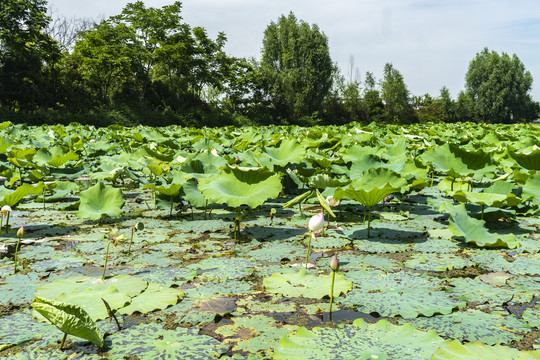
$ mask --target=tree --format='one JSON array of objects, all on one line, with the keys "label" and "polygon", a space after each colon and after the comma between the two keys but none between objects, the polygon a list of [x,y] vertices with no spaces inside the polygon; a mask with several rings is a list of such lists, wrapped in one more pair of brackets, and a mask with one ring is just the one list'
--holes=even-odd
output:
[{"label": "tree", "polygon": [[55,74],[54,69],[55,65],[60,59],[61,54],[57,43],[49,36],[43,32],[50,20],[46,15],[46,0],[1,0],[0,5],[0,103],[12,110],[33,110],[41,105],[45,105],[54,102],[54,91],[49,91],[51,84],[55,83]]},{"label": "tree", "polygon": [[365,84],[363,96],[363,100],[364,118],[369,121],[377,121],[381,120],[384,108],[384,104],[380,96],[380,92],[376,87],[376,80],[372,72],[366,72],[364,84]]},{"label": "tree", "polygon": [[533,101],[529,93],[531,89],[533,80],[530,72],[525,70],[524,65],[514,53],[511,57],[503,51],[502,55],[484,48],[481,52],[477,53],[474,59],[470,62],[466,77],[466,93],[472,101],[475,115],[479,120],[487,122],[502,122],[506,123],[518,121],[530,120],[536,117]]},{"label": "tree", "polygon": [[394,123],[411,123],[414,117],[414,111],[412,106],[409,101],[409,92],[404,82],[403,77],[399,71],[395,69],[391,63],[386,63],[384,69],[384,78],[381,86],[382,92],[382,98],[385,104],[384,113],[384,117],[387,122]]},{"label": "tree", "polygon": [[332,86],[333,73],[335,68],[330,57],[327,38],[315,24],[311,26],[305,22],[296,18],[291,11],[288,16],[281,16],[277,23],[271,22],[266,29],[264,33],[261,66],[270,86],[267,90],[277,116],[287,121],[295,121],[302,117],[312,117],[319,112]]}]

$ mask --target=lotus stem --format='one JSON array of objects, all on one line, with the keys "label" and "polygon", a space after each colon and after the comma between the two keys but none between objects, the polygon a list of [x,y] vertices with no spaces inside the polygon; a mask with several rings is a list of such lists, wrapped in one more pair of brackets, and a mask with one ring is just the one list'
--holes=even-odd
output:
[{"label": "lotus stem", "polygon": [[485,205],[482,205],[481,216],[481,220],[485,219],[484,218],[484,213]]},{"label": "lotus stem", "polygon": [[[322,211],[323,215],[323,225],[321,231],[322,231],[321,234],[323,236],[325,236],[325,224],[324,226],[325,222],[324,217],[325,212],[324,211],[324,207]],[[328,215],[328,222],[330,218],[330,215]]]},{"label": "lotus stem", "polygon": [[433,169],[431,176],[431,183],[430,188],[434,187],[433,186],[434,176],[434,171]]},{"label": "lotus stem", "polygon": [[0,213],[0,233],[3,227],[3,215],[4,214]]},{"label": "lotus stem", "polygon": [[15,251],[14,260],[14,274],[18,273],[17,272],[17,267],[18,251],[21,238],[19,236],[18,239]]},{"label": "lotus stem", "polygon": [[134,225],[131,230],[131,236],[129,245],[128,250],[129,253],[130,251],[134,235],[135,229]]},{"label": "lotus stem", "polygon": [[108,259],[109,247],[112,242],[114,242],[114,238],[113,240],[110,240],[107,245],[106,252],[105,262],[102,276],[102,280],[105,280],[105,275],[107,264]]},{"label": "lotus stem", "polygon": [[6,220],[6,224],[5,226],[6,228],[5,232],[8,233],[9,227],[8,223],[9,223],[10,212],[7,212]]},{"label": "lotus stem", "polygon": [[46,186],[44,185],[42,197],[43,197],[43,209],[45,212],[46,207],[45,209],[45,200]]},{"label": "lotus stem", "polygon": [[369,213],[368,222],[367,237],[368,239],[370,236],[370,229],[371,215],[371,211],[372,207],[369,207]]},{"label": "lotus stem", "polygon": [[306,255],[305,269],[309,268],[308,267],[308,261],[310,250],[310,244],[312,236],[312,232],[310,230],[310,234],[308,242],[308,247]]},{"label": "lotus stem", "polygon": [[334,288],[334,284],[335,276],[336,271],[332,271],[331,289],[330,297],[329,314],[329,318],[331,322],[332,318],[331,320],[332,309]]},{"label": "lotus stem", "polygon": [[64,333],[64,335],[59,347],[59,348],[61,351],[63,347],[66,339],[67,337],[67,333]]},{"label": "lotus stem", "polygon": [[171,199],[170,214],[171,217],[172,215],[174,201],[173,203],[173,197],[172,194],[170,199]]}]

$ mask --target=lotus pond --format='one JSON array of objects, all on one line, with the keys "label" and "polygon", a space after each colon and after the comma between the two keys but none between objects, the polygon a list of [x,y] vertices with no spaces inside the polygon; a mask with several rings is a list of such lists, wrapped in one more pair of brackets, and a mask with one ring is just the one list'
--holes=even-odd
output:
[{"label": "lotus pond", "polygon": [[[3,122],[0,126],[0,203],[2,207],[0,245],[0,357],[27,359],[540,359],[540,126],[532,125],[423,124],[404,127],[354,124],[338,127],[284,127],[200,129],[135,127],[98,129],[79,125],[30,127]],[[313,215],[324,213],[324,229],[310,229]],[[329,267],[334,254],[339,258],[339,269]]]}]

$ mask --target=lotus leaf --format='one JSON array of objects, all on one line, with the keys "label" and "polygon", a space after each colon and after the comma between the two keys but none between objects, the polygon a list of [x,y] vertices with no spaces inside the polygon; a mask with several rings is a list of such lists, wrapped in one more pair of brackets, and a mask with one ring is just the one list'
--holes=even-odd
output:
[{"label": "lotus leaf", "polygon": [[444,205],[442,209],[450,214],[449,229],[455,234],[453,235],[464,237],[466,242],[470,242],[482,247],[504,247],[512,249],[518,247],[519,243],[514,234],[509,234],[501,235],[488,232],[484,225],[485,221],[472,218],[468,215],[464,204],[456,206],[448,205]]},{"label": "lotus leaf", "polygon": [[533,170],[540,171],[540,148],[536,147],[527,151],[520,152],[516,152],[510,151],[509,153],[513,160],[520,166],[528,170]]},{"label": "lotus leaf", "polygon": [[25,196],[32,195],[37,195],[42,194],[44,186],[43,181],[35,185],[32,185],[24,183],[15,190],[11,190],[4,188],[5,187],[0,188],[0,207],[6,205],[11,207],[15,207]]},{"label": "lotus leaf", "polygon": [[[290,164],[300,163],[304,158],[305,152],[305,148],[294,139],[285,139],[280,142],[279,146],[273,147],[264,147],[262,151],[265,156],[270,160],[268,163],[273,164],[284,167]],[[261,158],[261,162],[266,165],[266,163]]]},{"label": "lotus leaf", "polygon": [[465,267],[474,265],[474,263],[469,260],[454,254],[445,254],[429,253],[427,254],[417,254],[412,256],[411,259],[405,262],[405,266],[418,270],[431,271],[445,271],[451,269],[461,269]]},{"label": "lotus leaf", "polygon": [[292,335],[283,338],[274,353],[274,359],[292,360],[311,359],[315,360],[338,359],[426,359],[436,350],[450,341],[440,337],[433,331],[423,332],[408,324],[402,326],[394,325],[385,320],[381,320],[374,324],[368,324],[362,319],[356,319],[352,325],[347,325],[334,328],[324,328],[316,327],[311,331],[301,328]]},{"label": "lotus leaf", "polygon": [[523,191],[522,195],[524,199],[532,200],[536,205],[540,205],[540,172],[539,172],[528,179],[523,186]]},{"label": "lotus leaf", "polygon": [[484,206],[499,207],[508,206],[515,206],[521,203],[521,199],[517,198],[514,194],[510,193],[505,195],[501,194],[484,192],[457,191],[452,196],[456,201],[466,203],[470,202],[478,204]]},{"label": "lotus leaf", "polygon": [[213,177],[204,179],[200,179],[198,187],[204,197],[209,200],[216,203],[224,203],[232,207],[238,207],[242,205],[247,205],[252,208],[262,205],[267,199],[277,197],[282,188],[280,179],[278,174],[274,174],[264,167],[259,169],[244,171],[237,169],[231,169]]},{"label": "lotus leaf", "polygon": [[468,310],[457,312],[450,314],[431,317],[424,317],[408,320],[403,320],[418,328],[428,330],[435,330],[439,335],[454,339],[471,341],[480,341],[485,344],[492,345],[510,342],[520,340],[524,334],[532,329],[522,321],[504,311],[492,311],[488,313],[473,309]]},{"label": "lotus leaf", "polygon": [[489,346],[481,343],[482,342],[473,342],[462,345],[458,340],[455,340],[450,343],[440,347],[431,357],[430,360],[452,360],[456,359],[463,360],[490,360],[494,359],[509,360],[523,360],[540,359],[540,351],[520,351],[509,347],[497,345],[493,346]]},{"label": "lotus leaf", "polygon": [[170,359],[215,359],[227,351],[227,347],[208,335],[199,335],[199,329],[178,327],[174,330],[166,330],[157,324],[141,324],[107,337],[111,342],[111,349],[108,353],[111,357],[121,358],[135,356],[141,360]]},{"label": "lotus leaf", "polygon": [[337,299],[340,304],[358,307],[359,311],[366,313],[377,313],[382,316],[393,316],[400,315],[404,318],[414,318],[420,315],[431,316],[438,313],[443,314],[449,314],[456,308],[466,306],[465,302],[452,299],[442,290],[437,282],[427,276],[419,276],[413,273],[400,272],[387,274],[380,271],[357,270],[353,272],[348,272],[347,276],[354,284],[358,284],[359,288],[355,287],[346,297]]},{"label": "lotus leaf", "polygon": [[[277,293],[290,297],[302,297],[319,299],[325,296],[329,295],[329,291],[331,283],[331,273],[327,276],[316,276],[307,273],[305,269],[295,273],[273,273],[271,277],[263,279],[263,285],[268,292]],[[337,272],[335,277],[334,290],[334,297],[338,297],[342,293],[346,293],[351,290],[352,284],[341,272]]]},{"label": "lotus leaf", "polygon": [[168,306],[175,305],[178,301],[184,295],[183,291],[179,289],[169,288],[153,283],[149,283],[149,284],[145,291],[134,297],[128,305],[119,309],[119,313],[128,315],[137,312],[144,314],[156,310],[166,309]]},{"label": "lotus leaf", "polygon": [[535,307],[526,309],[523,313],[523,319],[532,327],[540,328],[540,303],[537,302]]},{"label": "lotus leaf", "polygon": [[97,220],[106,215],[115,218],[122,216],[122,208],[124,204],[124,200],[120,189],[98,182],[97,184],[86,190],[80,193],[81,202],[77,214],[78,217],[83,218],[88,218],[92,220]]},{"label": "lotus leaf", "polygon": [[101,347],[103,346],[103,336],[96,324],[86,312],[86,311],[79,306],[55,301],[37,296],[31,304],[33,308],[64,333],[82,338],[91,342]]}]

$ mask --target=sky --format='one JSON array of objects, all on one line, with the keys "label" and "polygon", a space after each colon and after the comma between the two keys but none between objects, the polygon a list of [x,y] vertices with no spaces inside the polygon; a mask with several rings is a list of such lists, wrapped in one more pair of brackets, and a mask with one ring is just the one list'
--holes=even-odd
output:
[{"label": "sky", "polygon": [[[331,2],[324,0],[184,0],[182,14],[185,22],[191,26],[203,26],[214,39],[219,32],[224,32],[228,39],[225,50],[230,56],[260,59],[264,31],[271,22],[292,11],[297,18],[311,24],[317,24],[328,38],[331,57],[347,80],[358,76],[361,83],[367,70],[375,74],[376,79],[381,81],[384,65],[389,62],[401,73],[411,94],[420,96],[427,93],[436,98],[444,85],[448,88],[452,97],[456,98],[465,85],[465,77],[470,61],[485,47],[500,53],[516,54],[534,79],[531,93],[534,100],[540,101],[540,1],[536,0],[335,0]],[[115,0],[47,0],[53,16],[100,19],[119,14],[127,3],[135,1]],[[144,0],[146,7],[161,7],[175,2],[169,0]]]}]

